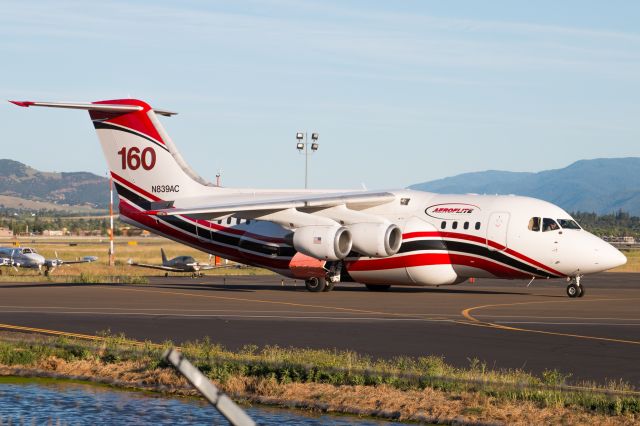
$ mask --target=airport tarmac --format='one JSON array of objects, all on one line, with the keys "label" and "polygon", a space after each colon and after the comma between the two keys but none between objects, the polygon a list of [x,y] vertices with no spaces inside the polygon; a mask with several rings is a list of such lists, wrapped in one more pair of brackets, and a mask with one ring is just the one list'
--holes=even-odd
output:
[{"label": "airport tarmac", "polygon": [[308,293],[302,283],[269,276],[183,278],[179,277],[154,277],[145,285],[101,285],[46,283],[0,283],[0,329],[11,329],[15,326],[76,333],[91,334],[108,329],[113,333],[124,333],[129,337],[160,342],[169,339],[177,343],[209,336],[211,340],[234,350],[246,344],[348,349],[376,357],[439,355],[452,365],[468,366],[471,359],[478,358],[492,368],[520,368],[537,373],[549,368],[572,374],[572,381],[586,379],[592,380],[621,379],[640,387],[640,274],[606,273],[583,278],[586,294],[584,298],[573,299],[566,297],[564,281],[536,281],[527,289],[526,282],[483,279],[471,284],[436,288],[394,287],[388,292],[369,292],[363,286],[351,283],[339,284],[331,293]]}]

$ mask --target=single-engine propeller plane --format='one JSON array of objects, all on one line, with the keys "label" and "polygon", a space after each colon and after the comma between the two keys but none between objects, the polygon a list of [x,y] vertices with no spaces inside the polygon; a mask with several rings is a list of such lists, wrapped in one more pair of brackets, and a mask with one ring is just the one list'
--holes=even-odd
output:
[{"label": "single-engine propeller plane", "polygon": [[165,276],[166,278],[170,272],[183,273],[190,273],[192,277],[202,276],[204,270],[210,270],[227,267],[225,266],[227,265],[219,266],[197,262],[192,256],[178,256],[171,259],[167,258],[163,248],[161,248],[162,265],[138,263],[131,260],[127,263],[132,266],[162,270],[166,271]]},{"label": "single-engine propeller plane", "polygon": [[571,298],[584,295],[582,276],[613,268],[626,263],[626,257],[614,247],[581,228],[566,211],[553,204],[533,198],[514,196],[460,195],[437,194],[411,190],[365,191],[269,190],[223,188],[207,183],[188,166],[160,122],[158,116],[171,116],[176,113],[156,109],[135,98],[83,103],[10,101],[21,107],[35,106],[87,110],[97,133],[120,199],[119,212],[123,221],[201,250],[237,262],[269,269],[285,276],[304,279],[308,290],[314,292],[331,290],[336,282],[354,281],[364,284],[371,290],[384,290],[393,285],[445,285],[461,283],[471,278],[490,277],[509,279],[561,279],[567,281],[567,293]]}]

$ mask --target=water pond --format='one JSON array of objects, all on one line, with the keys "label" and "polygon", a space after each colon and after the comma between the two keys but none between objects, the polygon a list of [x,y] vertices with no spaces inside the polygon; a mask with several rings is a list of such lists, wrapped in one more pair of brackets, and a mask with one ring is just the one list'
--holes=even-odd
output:
[{"label": "water pond", "polygon": [[[227,424],[224,418],[213,408],[203,401],[191,398],[175,398],[140,392],[130,392],[106,387],[60,381],[5,379],[0,382],[0,425],[30,425],[35,424],[62,425],[107,424],[130,425],[155,425],[160,424],[183,425],[206,424]],[[383,425],[399,424],[347,416],[312,415],[296,410],[287,410],[255,406],[246,409],[250,416],[260,425]]]}]

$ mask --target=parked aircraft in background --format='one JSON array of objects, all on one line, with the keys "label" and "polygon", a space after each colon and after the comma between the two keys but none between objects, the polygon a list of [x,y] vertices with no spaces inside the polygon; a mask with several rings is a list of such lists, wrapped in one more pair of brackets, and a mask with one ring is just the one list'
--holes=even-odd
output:
[{"label": "parked aircraft in background", "polygon": [[167,271],[164,276],[167,277],[169,272],[185,273],[191,273],[192,277],[201,276],[203,275],[202,271],[227,267],[225,265],[219,266],[197,262],[192,256],[178,256],[168,260],[163,249],[161,248],[162,265],[160,265],[137,263],[129,259],[129,265],[134,266],[162,270]]},{"label": "parked aircraft in background", "polygon": [[[305,279],[308,291],[329,291],[339,281],[358,281],[371,290],[383,290],[392,285],[442,285],[462,283],[470,278],[491,277],[510,279],[556,278],[567,280],[567,293],[571,298],[584,295],[581,276],[616,267],[626,262],[625,256],[612,246],[584,230],[561,208],[542,200],[514,196],[444,195],[411,190],[375,191],[355,191],[273,190],[221,188],[207,183],[186,164],[158,119],[158,115],[170,116],[176,113],[152,109],[147,103],[132,98],[89,103],[11,102],[22,107],[39,106],[88,110],[98,136],[119,196],[119,213],[123,221],[199,249],[237,262],[270,269],[285,276]],[[394,152],[395,161],[402,162],[402,152]]]},{"label": "parked aircraft in background", "polygon": [[64,264],[72,264],[93,262],[98,259],[96,256],[86,256],[78,260],[63,260],[58,258],[57,253],[55,259],[47,259],[38,253],[35,249],[28,247],[0,247],[0,266],[9,266],[16,269],[21,268],[37,269],[40,273],[44,267],[44,273],[47,277],[55,268]]}]

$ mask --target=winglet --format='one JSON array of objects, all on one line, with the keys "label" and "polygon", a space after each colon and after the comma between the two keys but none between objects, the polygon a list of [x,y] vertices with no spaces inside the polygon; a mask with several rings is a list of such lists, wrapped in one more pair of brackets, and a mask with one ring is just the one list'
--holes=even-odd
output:
[{"label": "winglet", "polygon": [[28,107],[34,104],[34,102],[30,101],[19,101],[9,100],[9,102],[21,107]]}]

